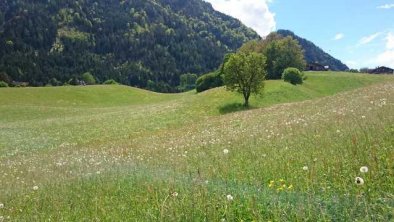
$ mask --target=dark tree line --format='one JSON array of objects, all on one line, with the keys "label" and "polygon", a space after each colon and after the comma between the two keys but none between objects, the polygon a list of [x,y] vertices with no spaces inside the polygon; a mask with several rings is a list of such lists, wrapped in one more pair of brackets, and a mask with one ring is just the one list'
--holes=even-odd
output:
[{"label": "dark tree line", "polygon": [[245,27],[237,20],[213,10],[209,4],[201,0],[78,0],[37,0],[33,1],[23,0],[5,0],[0,2],[0,72],[6,74],[12,81],[27,82],[35,87],[56,81],[64,83],[72,79],[77,79],[87,72],[91,73],[99,83],[109,79],[125,84],[165,92],[175,91],[180,83],[180,75],[187,73],[202,74],[216,69],[220,64],[224,55],[239,48],[244,42],[260,37],[253,31]]}]

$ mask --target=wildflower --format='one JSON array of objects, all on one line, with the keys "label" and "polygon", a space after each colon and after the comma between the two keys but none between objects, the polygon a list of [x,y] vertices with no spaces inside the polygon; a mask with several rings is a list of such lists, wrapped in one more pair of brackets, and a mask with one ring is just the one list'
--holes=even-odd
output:
[{"label": "wildflower", "polygon": [[302,169],[305,171],[307,171],[309,169],[308,166],[304,166]]},{"label": "wildflower", "polygon": [[368,167],[367,166],[363,166],[360,168],[360,172],[363,173],[367,173],[368,171]]},{"label": "wildflower", "polygon": [[283,182],[284,182],[284,179],[281,179],[278,181]]},{"label": "wildflower", "polygon": [[0,203],[0,209],[3,209],[4,208],[4,204],[2,203]]},{"label": "wildflower", "polygon": [[316,158],[315,157],[313,161],[316,162],[317,162],[318,159]]},{"label": "wildflower", "polygon": [[363,119],[367,118],[365,117],[367,116],[362,116]]},{"label": "wildflower", "polygon": [[359,177],[356,177],[355,179],[355,183],[358,185],[363,185],[364,183],[364,182],[363,178]]},{"label": "wildflower", "polygon": [[36,191],[40,188],[37,186],[33,186],[33,190]]},{"label": "wildflower", "polygon": [[289,190],[293,189],[293,185],[291,184],[290,184],[287,189]]},{"label": "wildflower", "polygon": [[339,129],[335,132],[340,133],[341,131]]},{"label": "wildflower", "polygon": [[271,180],[268,186],[270,187],[270,188],[274,186],[274,182],[275,181]]},{"label": "wildflower", "polygon": [[224,149],[223,152],[224,154],[228,154],[229,152],[229,150],[228,149]]},{"label": "wildflower", "polygon": [[232,195],[229,194],[226,196],[228,201],[233,201],[233,199],[234,199]]},{"label": "wildflower", "polygon": [[178,193],[177,192],[173,192],[172,195],[173,197],[177,197],[178,195]]},{"label": "wildflower", "polygon": [[99,171],[96,172],[97,176],[98,175],[102,173]]}]

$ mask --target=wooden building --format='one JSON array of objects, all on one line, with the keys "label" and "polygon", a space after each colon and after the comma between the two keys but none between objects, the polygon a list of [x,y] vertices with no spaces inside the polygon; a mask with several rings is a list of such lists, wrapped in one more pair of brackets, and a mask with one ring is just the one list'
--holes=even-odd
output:
[{"label": "wooden building", "polygon": [[394,74],[394,70],[390,68],[383,66],[379,67],[378,67],[374,69],[370,70],[369,71],[370,74]]},{"label": "wooden building", "polygon": [[314,63],[308,63],[306,69],[306,71],[327,71],[329,70],[329,66],[325,66],[320,64],[316,62]]}]

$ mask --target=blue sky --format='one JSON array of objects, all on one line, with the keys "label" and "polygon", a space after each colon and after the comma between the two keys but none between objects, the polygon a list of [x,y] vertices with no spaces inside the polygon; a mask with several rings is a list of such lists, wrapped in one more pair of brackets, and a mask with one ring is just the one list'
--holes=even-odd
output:
[{"label": "blue sky", "polygon": [[270,32],[279,29],[287,29],[292,30],[296,34],[313,42],[327,52],[340,60],[352,68],[373,67],[384,65],[394,68],[394,0],[339,0],[323,1],[301,0],[297,1],[281,0],[205,0],[213,4],[214,8],[239,19],[244,23],[258,32],[261,36],[265,36]]}]

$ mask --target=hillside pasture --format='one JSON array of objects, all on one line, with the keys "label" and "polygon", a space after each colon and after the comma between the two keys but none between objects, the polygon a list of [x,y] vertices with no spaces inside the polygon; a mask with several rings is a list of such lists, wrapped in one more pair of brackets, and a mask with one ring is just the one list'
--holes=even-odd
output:
[{"label": "hillside pasture", "polygon": [[[339,73],[308,73],[304,84],[295,86],[281,81],[267,81],[264,94],[251,99],[251,109],[239,111],[238,104],[242,103],[242,96],[217,88],[198,94],[192,91],[181,94],[159,94],[123,86],[104,86],[37,88],[12,88],[0,89],[0,205],[0,216],[6,221],[40,221],[44,220],[65,221],[119,221],[123,220],[140,221],[309,221],[389,221],[394,219],[394,79],[390,76],[379,76]],[[356,185],[355,177],[363,177],[364,185]],[[362,166],[368,166],[368,173],[359,172]]]}]

